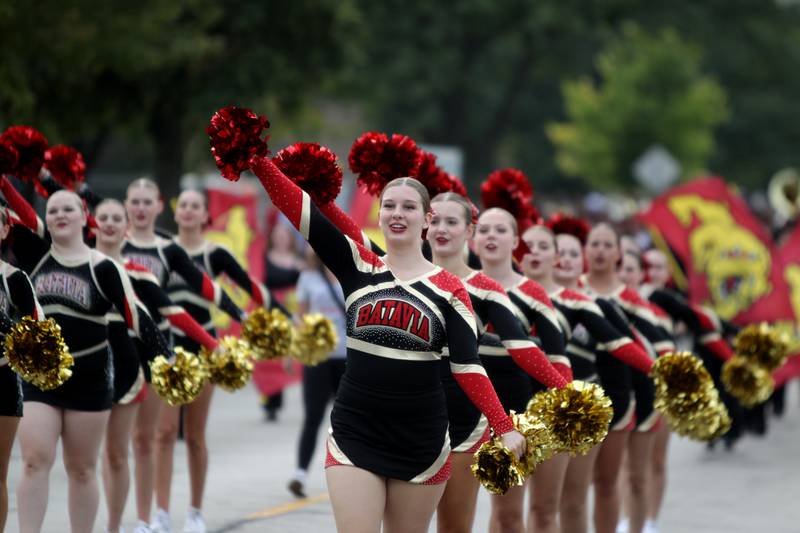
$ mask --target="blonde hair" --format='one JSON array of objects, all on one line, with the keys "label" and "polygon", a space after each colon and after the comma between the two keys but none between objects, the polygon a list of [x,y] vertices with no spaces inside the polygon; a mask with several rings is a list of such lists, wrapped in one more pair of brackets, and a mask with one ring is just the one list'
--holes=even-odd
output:
[{"label": "blonde hair", "polygon": [[419,195],[425,213],[429,212],[431,207],[431,201],[429,193],[426,187],[419,181],[411,177],[400,177],[402,178],[397,178],[390,181],[384,186],[380,196],[380,202],[381,202],[386,191],[390,188],[400,186],[408,186],[416,190]]},{"label": "blonde hair", "polygon": [[70,190],[62,189],[54,193],[49,197],[46,205],[48,205],[52,199],[58,195],[65,195],[70,197],[75,200],[78,207],[81,211],[85,213],[85,209],[83,201],[78,194]]},{"label": "blonde hair", "polygon": [[499,212],[507,216],[509,220],[512,230],[514,236],[518,236],[519,232],[518,225],[516,220],[511,213],[504,209],[496,207],[492,207],[480,214],[479,220],[488,214],[495,212]]},{"label": "blonde hair", "polygon": [[459,204],[464,209],[465,219],[466,226],[472,225],[472,206],[466,198],[461,195],[451,191],[439,193],[431,200],[431,204],[441,202],[451,201]]},{"label": "blonde hair", "polygon": [[102,206],[107,205],[113,205],[118,207],[122,209],[127,221],[128,216],[124,204],[120,201],[114,198],[105,198],[96,205],[94,209],[94,213],[96,214]]},{"label": "blonde hair", "polygon": [[129,194],[132,189],[137,188],[143,188],[150,189],[155,191],[158,197],[162,196],[160,188],[157,183],[153,180],[149,178],[145,177],[140,177],[129,184],[126,190],[126,194]]}]

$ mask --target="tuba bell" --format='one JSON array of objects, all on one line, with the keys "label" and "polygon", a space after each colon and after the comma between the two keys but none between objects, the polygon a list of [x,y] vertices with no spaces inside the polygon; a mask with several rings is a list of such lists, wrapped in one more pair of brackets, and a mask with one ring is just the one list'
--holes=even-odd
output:
[{"label": "tuba bell", "polygon": [[792,220],[800,214],[800,175],[795,168],[784,168],[776,173],[772,178],[769,183],[767,191],[769,202],[774,211],[786,220]]}]

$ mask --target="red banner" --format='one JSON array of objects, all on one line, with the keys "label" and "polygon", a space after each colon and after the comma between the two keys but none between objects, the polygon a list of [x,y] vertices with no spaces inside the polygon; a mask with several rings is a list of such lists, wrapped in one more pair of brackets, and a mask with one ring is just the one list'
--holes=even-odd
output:
[{"label": "red banner", "polygon": [[648,226],[656,243],[674,259],[676,281],[685,286],[692,301],[712,308],[724,319],[743,324],[761,321],[776,322],[789,320],[794,321],[794,315],[790,300],[790,291],[783,272],[783,261],[777,252],[767,229],[753,216],[744,200],[727,186],[722,178],[711,177],[696,180],[671,190],[655,199],[649,209],[639,215],[640,220]]},{"label": "red banner", "polygon": [[[264,280],[264,262],[265,236],[258,223],[258,199],[255,193],[233,194],[220,189],[209,189],[207,195],[211,223],[206,233],[206,239],[225,246],[249,274],[257,280]],[[253,305],[248,293],[223,277],[218,282],[238,306],[244,309],[251,309]],[[229,334],[238,334],[238,324],[232,321],[229,316],[216,310],[213,314],[214,324],[218,331],[220,337]]]}]

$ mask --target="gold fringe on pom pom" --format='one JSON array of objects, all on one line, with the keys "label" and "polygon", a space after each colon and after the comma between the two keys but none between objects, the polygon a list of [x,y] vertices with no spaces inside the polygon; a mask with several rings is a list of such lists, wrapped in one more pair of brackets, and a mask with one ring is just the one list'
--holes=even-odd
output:
[{"label": "gold fringe on pom pom", "polygon": [[777,369],[785,362],[788,354],[789,340],[787,336],[782,334],[776,329],[765,323],[748,325],[739,332],[734,340],[734,351],[740,356],[770,372]]},{"label": "gold fringe on pom pom", "polygon": [[554,439],[552,434],[547,426],[541,420],[532,417],[524,413],[518,414],[511,410],[511,414],[514,426],[526,439],[526,452],[524,457],[526,470],[527,475],[533,475],[538,465],[551,458],[558,450],[558,446]]},{"label": "gold fringe on pom pom", "polygon": [[252,350],[247,342],[233,336],[225,336],[221,341],[218,349],[210,353],[205,347],[201,349],[201,359],[204,361],[210,382],[230,392],[243,388],[251,378],[254,366],[251,358]]},{"label": "gold fringe on pom pom", "polygon": [[60,326],[51,318],[40,322],[27,315],[15,324],[5,337],[5,355],[8,359],[10,367],[25,380],[42,390],[50,390],[60,386],[71,377],[74,361],[63,339]]},{"label": "gold fringe on pom pom", "polygon": [[712,379],[701,360],[689,352],[668,353],[656,360],[650,373],[655,385],[654,407],[664,415],[669,426],[680,435],[702,441],[712,440],[726,433],[730,426],[730,419],[727,410],[721,401]]},{"label": "gold fringe on pom pom", "polygon": [[514,453],[504,446],[500,438],[495,436],[487,442],[483,443],[479,449],[474,455],[475,461],[471,466],[472,473],[478,480],[490,493],[500,495],[506,494],[511,487],[523,485],[528,473],[525,463],[516,458]]},{"label": "gold fringe on pom pom", "polygon": [[582,381],[574,381],[562,389],[553,389],[537,393],[529,402],[526,412],[531,417],[540,419],[550,431],[559,451],[568,452],[573,455],[586,453],[606,437],[613,414],[611,402],[600,386]]},{"label": "gold fringe on pom pom", "polygon": [[334,324],[329,318],[319,313],[312,313],[302,316],[302,323],[295,335],[291,353],[292,357],[301,363],[308,366],[314,366],[326,360],[331,351],[335,349],[339,342],[339,338]]},{"label": "gold fringe on pom pom", "polygon": [[772,394],[774,385],[771,375],[767,370],[742,356],[737,356],[725,362],[722,368],[721,379],[725,389],[745,407],[753,407],[766,401]]},{"label": "gold fringe on pom pom", "polygon": [[205,366],[200,358],[180,347],[174,349],[175,355],[174,362],[170,363],[164,356],[157,356],[150,364],[152,379],[152,386],[156,391],[169,405],[176,406],[192,402],[200,393],[207,380],[207,374]]},{"label": "gold fringe on pom pom", "polygon": [[262,360],[280,358],[290,353],[293,335],[293,326],[287,317],[277,309],[267,310],[261,307],[252,312],[242,324],[242,338],[250,344],[257,358]]}]

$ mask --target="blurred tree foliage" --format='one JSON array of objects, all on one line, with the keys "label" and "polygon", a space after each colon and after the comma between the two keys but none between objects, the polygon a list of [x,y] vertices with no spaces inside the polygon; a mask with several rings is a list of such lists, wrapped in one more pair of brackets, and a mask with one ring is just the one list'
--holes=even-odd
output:
[{"label": "blurred tree foliage", "polygon": [[226,2],[207,0],[144,0],[132,2],[34,0],[29,2],[0,1],[0,80],[0,113],[5,121],[33,123],[55,141],[70,143],[82,149],[90,164],[113,132],[128,131],[148,138],[152,151],[152,172],[170,198],[184,169],[184,156],[190,136],[200,136],[213,111],[226,104],[250,105],[264,112],[264,106],[254,104],[268,97],[271,105],[289,109],[300,104],[305,94],[317,90],[325,75],[342,65],[344,43],[339,34],[346,29],[344,3],[334,0],[295,0],[291,2],[234,0]]},{"label": "blurred tree foliage", "polygon": [[586,77],[565,83],[563,89],[565,106],[569,122],[553,123],[548,126],[548,134],[558,149],[557,161],[564,174],[584,177],[592,187],[602,190],[629,186],[632,163],[655,142],[665,146],[680,163],[686,175],[692,177],[705,168],[714,146],[714,130],[727,116],[725,93],[719,83],[700,72],[700,52],[696,47],[683,41],[675,30],[664,30],[652,36],[630,23],[623,29],[621,37],[610,44],[597,60],[600,83]]},{"label": "blurred tree foliage", "polygon": [[366,128],[409,133],[422,142],[456,145],[465,150],[467,181],[476,182],[495,166],[515,165],[525,169],[538,189],[580,189],[581,179],[565,181],[555,164],[555,149],[546,136],[545,125],[566,119],[560,88],[565,80],[600,76],[595,58],[632,21],[651,34],[671,27],[702,52],[701,70],[717,79],[729,94],[730,119],[719,128],[709,168],[743,184],[754,184],[767,179],[776,168],[797,163],[800,111],[794,100],[800,89],[800,10],[795,2],[772,0],[672,0],[588,2],[584,0],[463,0],[444,2],[413,0],[297,0],[289,3],[272,0],[141,0],[137,2],[111,2],[96,0],[0,0],[0,122],[37,124],[53,141],[77,145],[93,163],[113,139],[123,136],[132,151],[119,157],[133,167],[149,166],[171,195],[191,153],[199,153],[205,124],[216,107],[232,103],[251,106],[275,119],[275,125],[306,120],[322,100],[355,102],[366,110]]}]

